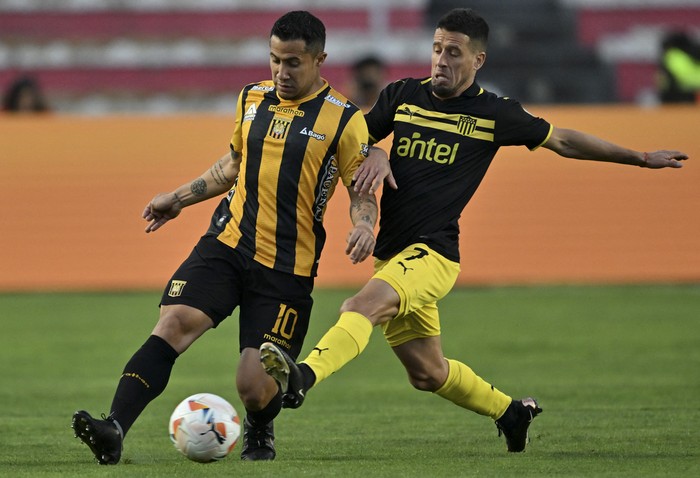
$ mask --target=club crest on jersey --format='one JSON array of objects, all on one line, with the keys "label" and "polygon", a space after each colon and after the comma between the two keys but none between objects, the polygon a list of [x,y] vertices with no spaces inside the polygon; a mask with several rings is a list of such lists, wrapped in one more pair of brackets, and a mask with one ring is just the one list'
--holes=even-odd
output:
[{"label": "club crest on jersey", "polygon": [[172,280],[171,283],[170,290],[169,288],[168,296],[173,297],[178,297],[181,295],[184,288],[186,284],[186,281],[178,280]]},{"label": "club crest on jersey", "polygon": [[276,139],[282,139],[286,138],[289,128],[291,124],[291,120],[286,118],[273,118],[268,133],[269,136]]},{"label": "club crest on jersey", "polygon": [[477,123],[476,119],[470,116],[466,116],[460,115],[458,121],[457,128],[460,133],[465,136],[469,136],[473,133]]},{"label": "club crest on jersey", "polygon": [[245,122],[254,120],[257,112],[257,109],[255,104],[251,104],[251,106],[247,109],[243,118],[244,123]]}]

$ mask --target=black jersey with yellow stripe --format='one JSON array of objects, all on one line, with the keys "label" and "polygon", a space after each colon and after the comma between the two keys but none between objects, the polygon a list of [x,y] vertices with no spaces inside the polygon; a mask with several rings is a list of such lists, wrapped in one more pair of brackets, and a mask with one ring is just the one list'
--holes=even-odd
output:
[{"label": "black jersey with yellow stripe", "polygon": [[368,133],[361,111],[324,81],[324,86],[307,97],[297,100],[283,100],[278,97],[271,80],[245,86],[237,102],[236,125],[230,146],[243,155],[236,184],[213,217],[210,232],[218,234],[218,239],[269,268],[304,276],[314,276],[326,236],[322,222],[327,204],[340,178],[347,187],[351,184],[352,176],[368,152]]},{"label": "black jersey with yellow stripe", "polygon": [[510,145],[523,145],[532,150],[543,144],[551,134],[552,126],[543,119],[532,116],[516,101],[487,92],[474,83],[459,97],[442,100],[432,94],[430,80],[409,78],[392,83],[384,89],[372,110],[365,115],[372,144],[394,133],[390,157],[392,171],[398,186],[397,190],[384,188],[381,200],[380,228],[374,255],[381,259],[388,259],[412,243],[423,242],[452,261],[459,261],[459,217],[481,182],[499,147]]}]

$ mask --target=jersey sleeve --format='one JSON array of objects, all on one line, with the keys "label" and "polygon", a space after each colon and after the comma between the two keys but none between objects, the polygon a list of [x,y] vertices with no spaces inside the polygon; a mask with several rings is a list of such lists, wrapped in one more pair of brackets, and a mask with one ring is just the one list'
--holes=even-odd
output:
[{"label": "jersey sleeve", "polygon": [[509,99],[498,99],[503,102],[498,112],[496,123],[496,128],[494,140],[500,146],[524,145],[531,150],[536,149],[546,142],[551,134],[552,129],[552,125],[543,119],[534,116],[524,109],[519,102]]},{"label": "jersey sleeve", "polygon": [[338,143],[337,156],[339,170],[343,183],[347,188],[352,184],[352,177],[359,166],[369,153],[367,125],[361,111],[358,109],[352,116],[348,122],[342,134]]},{"label": "jersey sleeve", "polygon": [[235,125],[233,134],[230,143],[231,150],[237,152],[242,152],[243,146],[242,125],[243,121],[244,101],[244,89],[239,94],[239,95],[236,107],[235,120]]},{"label": "jersey sleeve", "polygon": [[381,91],[375,104],[369,112],[364,116],[367,123],[370,144],[375,144],[388,136],[393,132],[394,124],[394,117],[396,109],[399,105],[399,98],[401,98],[401,93],[406,85],[407,79],[403,79],[390,84]]}]

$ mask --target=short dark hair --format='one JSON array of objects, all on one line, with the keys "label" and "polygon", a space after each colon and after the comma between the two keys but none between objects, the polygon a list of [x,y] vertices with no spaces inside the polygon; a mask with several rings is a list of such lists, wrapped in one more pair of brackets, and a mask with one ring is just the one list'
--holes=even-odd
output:
[{"label": "short dark hair", "polygon": [[462,33],[468,36],[471,42],[476,43],[485,51],[488,42],[489,26],[485,20],[471,8],[455,8],[443,16],[438,22],[436,28],[452,32],[457,32]]},{"label": "short dark hair", "polygon": [[319,19],[307,11],[292,11],[285,14],[276,21],[271,30],[270,36],[275,36],[284,41],[303,40],[306,45],[306,51],[315,54],[324,51],[326,36],[325,26]]}]

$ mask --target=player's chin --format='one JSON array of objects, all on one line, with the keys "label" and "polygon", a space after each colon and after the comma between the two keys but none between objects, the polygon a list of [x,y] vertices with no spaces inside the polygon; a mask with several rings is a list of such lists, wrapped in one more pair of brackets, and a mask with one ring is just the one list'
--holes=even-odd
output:
[{"label": "player's chin", "polygon": [[283,99],[290,100],[296,99],[299,91],[295,88],[290,86],[282,85],[277,85],[277,93],[279,97]]},{"label": "player's chin", "polygon": [[452,85],[447,82],[444,78],[440,79],[433,78],[431,82],[432,91],[436,96],[441,97],[451,97],[455,91]]}]

